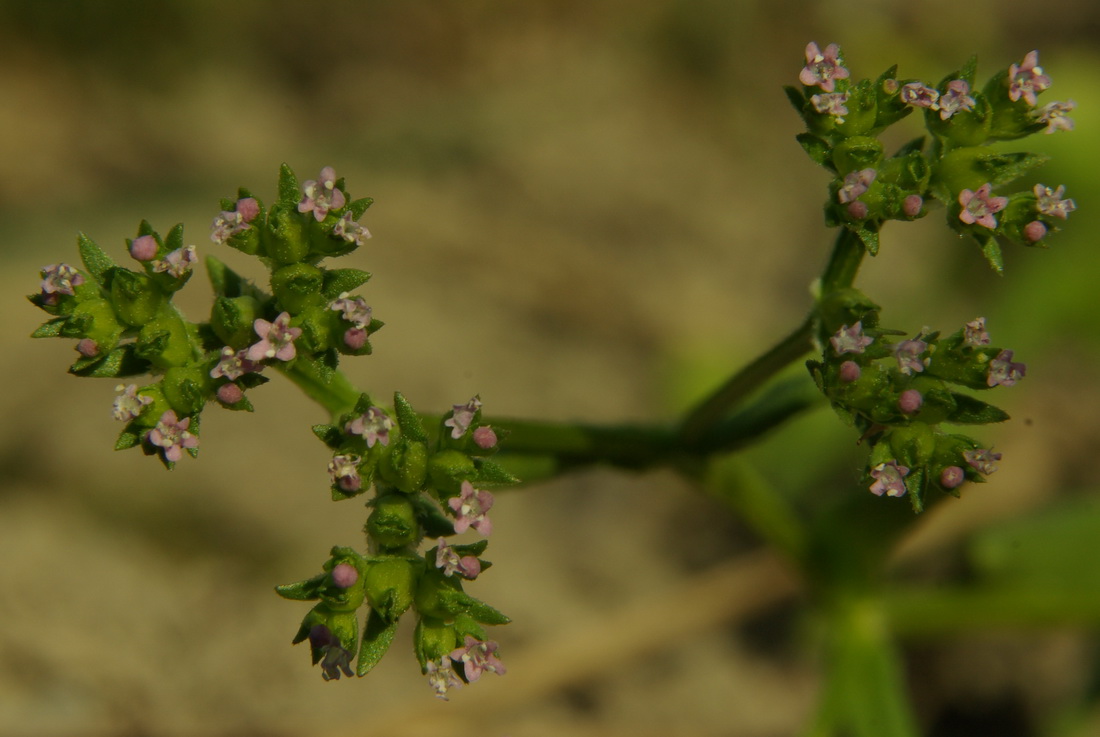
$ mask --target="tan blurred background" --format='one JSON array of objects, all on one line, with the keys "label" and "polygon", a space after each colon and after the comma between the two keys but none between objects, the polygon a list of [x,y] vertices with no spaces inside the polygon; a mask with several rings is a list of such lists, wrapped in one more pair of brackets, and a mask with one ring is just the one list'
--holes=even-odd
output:
[{"label": "tan blurred background", "polygon": [[[278,164],[286,160],[303,180],[332,164],[354,195],[377,199],[364,221],[375,237],[347,263],[375,273],[364,293],[386,327],[374,340],[375,355],[347,365],[352,380],[381,398],[399,389],[420,409],[441,411],[479,392],[490,414],[599,421],[668,419],[800,321],[831,240],[819,217],[826,179],[793,141],[800,128],[779,87],[795,81],[806,41],[841,42],[855,76],[875,76],[896,61],[903,75],[937,80],[978,52],[983,78],[1035,48],[1056,84],[1047,99],[1076,99],[1078,131],[1025,142],[1056,157],[1041,180],[1067,184],[1080,209],[1048,253],[1010,248],[1003,280],[942,225],[942,214],[885,231],[883,251],[859,280],[895,325],[952,329],[979,314],[1029,365],[1028,379],[1002,400],[1018,421],[980,433],[1006,455],[999,477],[928,521],[909,546],[911,561],[936,554],[992,520],[1040,508],[1059,495],[1096,492],[1097,413],[1096,230],[1100,13],[1092,2],[738,2],[670,0],[467,2],[0,2],[0,278],[4,283],[0,483],[0,735],[429,735],[790,736],[812,711],[818,686],[811,637],[782,597],[783,578],[743,579],[755,540],[717,505],[671,474],[592,471],[498,497],[488,574],[469,589],[516,620],[493,634],[511,671],[437,702],[417,671],[407,630],[367,679],[326,684],[291,639],[307,607],[275,598],[272,586],[313,575],[333,544],[361,544],[362,504],[328,502],[325,450],[308,429],[325,415],[279,380],[253,393],[254,417],[211,410],[204,415],[202,455],[169,473],[136,452],[113,454],[112,381],[67,377],[72,344],[25,338],[46,317],[26,303],[43,264],[75,260],[75,233],[84,231],[117,257],[143,217],[163,232],[179,221],[203,254],[219,200],[244,185],[271,202]],[[921,717],[931,731],[957,702],[1011,712],[1017,729],[1039,728],[1080,696],[1094,669],[1090,638],[1071,632],[983,635],[911,651]],[[783,493],[852,482],[859,459],[851,435],[827,411],[815,411],[747,456]],[[179,300],[197,321],[210,300],[200,277]],[[263,276],[248,260],[225,248],[218,255],[250,276]]]}]

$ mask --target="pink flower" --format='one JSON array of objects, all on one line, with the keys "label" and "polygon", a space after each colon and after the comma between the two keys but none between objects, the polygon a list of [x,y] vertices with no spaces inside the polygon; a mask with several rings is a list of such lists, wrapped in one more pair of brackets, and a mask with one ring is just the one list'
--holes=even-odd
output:
[{"label": "pink flower", "polygon": [[1055,190],[1041,184],[1036,184],[1033,189],[1037,202],[1037,209],[1041,214],[1066,220],[1069,214],[1077,208],[1073,199],[1064,199],[1065,186],[1061,185]]},{"label": "pink flower", "polygon": [[361,460],[359,456],[336,454],[328,465],[328,469],[332,483],[344,491],[349,493],[358,491],[362,485],[361,478],[358,471],[358,465]]},{"label": "pink flower", "polygon": [[475,396],[464,405],[453,405],[453,411],[452,416],[444,421],[444,426],[452,428],[451,437],[455,439],[461,438],[469,429],[474,420],[476,414],[482,405],[479,396]]},{"label": "pink flower", "polygon": [[969,84],[964,80],[956,79],[950,81],[947,86],[947,91],[939,97],[938,104],[941,120],[947,120],[959,111],[972,111],[976,102],[973,97],[969,96]]},{"label": "pink flower", "polygon": [[388,445],[389,439],[389,431],[393,427],[393,423],[389,416],[380,407],[368,407],[367,412],[344,425],[346,433],[363,436],[368,448],[372,448],[376,443],[380,443],[384,446]]},{"label": "pink flower", "polygon": [[987,385],[991,387],[999,385],[1012,386],[1026,375],[1026,364],[1011,361],[1015,352],[1011,350],[1003,350],[990,362],[987,380]]},{"label": "pink flower", "polygon": [[146,434],[146,440],[151,444],[163,449],[165,459],[172,462],[179,461],[182,457],[182,450],[199,447],[199,438],[188,432],[191,418],[178,419],[175,411],[170,409],[164,412],[155,427]]},{"label": "pink flower", "polygon": [[900,92],[900,98],[903,103],[918,107],[928,108],[934,110],[938,109],[939,92],[933,88],[927,86],[919,82],[911,82],[902,86]]},{"label": "pink flower", "polygon": [[823,94],[811,96],[811,102],[816,112],[835,116],[837,124],[844,123],[844,116],[850,114],[845,104],[849,98],[849,93],[838,93],[831,92]]},{"label": "pink flower", "polygon": [[838,192],[838,200],[841,204],[845,204],[853,202],[860,196],[867,191],[876,178],[877,172],[871,168],[851,172],[845,176],[843,183]]},{"label": "pink flower", "polygon": [[353,324],[358,328],[364,328],[370,324],[373,312],[362,297],[350,297],[348,292],[342,292],[339,297],[328,305],[328,309],[342,312],[342,319]]},{"label": "pink flower", "polygon": [[1044,74],[1042,69],[1038,64],[1038,50],[1033,50],[1026,55],[1021,65],[1011,64],[1008,73],[1009,84],[1008,95],[1011,101],[1017,101],[1022,97],[1026,100],[1027,104],[1034,107],[1037,103],[1036,95],[1050,87],[1052,82],[1050,77]]},{"label": "pink flower", "polygon": [[910,375],[915,372],[922,373],[929,359],[921,360],[920,355],[929,348],[927,343],[918,338],[904,341],[895,345],[894,352],[900,370],[903,374]]},{"label": "pink flower", "polygon": [[498,644],[494,641],[482,642],[467,634],[464,638],[464,646],[453,651],[449,655],[449,659],[464,663],[466,680],[471,683],[476,682],[484,671],[502,675],[506,673],[505,667],[494,654],[498,648]]},{"label": "pink flower", "polygon": [[870,491],[877,496],[887,495],[893,497],[902,497],[907,491],[903,478],[909,473],[909,468],[899,465],[895,459],[878,465],[871,470],[870,474],[875,480],[870,487]]},{"label": "pink flower", "polygon": [[437,539],[438,545],[436,557],[436,567],[442,569],[445,576],[450,577],[457,573],[460,577],[473,580],[481,573],[481,561],[475,556],[459,556],[453,547],[447,544],[443,537]]},{"label": "pink flower", "polygon": [[372,237],[368,229],[354,220],[351,212],[346,212],[337,222],[333,227],[333,234],[349,243],[353,243],[357,246],[363,246],[366,240]]},{"label": "pink flower", "polygon": [[335,186],[336,179],[334,169],[330,167],[326,167],[321,170],[319,180],[308,180],[302,184],[303,197],[298,206],[299,212],[304,213],[312,212],[318,222],[322,221],[330,211],[342,209],[346,202],[345,194]]},{"label": "pink flower", "polygon": [[224,211],[214,218],[211,228],[211,240],[220,245],[224,244],[232,237],[249,229],[251,221],[255,219],[259,213],[259,203],[253,198],[249,197],[238,200],[233,211]]},{"label": "pink flower", "polygon": [[221,357],[218,363],[210,372],[211,378],[226,378],[231,381],[235,381],[245,374],[258,371],[262,366],[247,358],[247,350],[235,351],[231,346],[225,346],[221,351]]},{"label": "pink flower", "polygon": [[863,353],[866,347],[872,343],[874,339],[863,334],[861,320],[851,327],[844,325],[829,339],[835,351],[839,356],[848,353]]},{"label": "pink flower", "polygon": [[430,685],[436,693],[437,697],[443,700],[448,700],[447,693],[450,688],[457,688],[465,685],[453,669],[452,660],[448,657],[442,657],[439,662],[433,661],[426,662],[425,671]]},{"label": "pink flower", "polygon": [[1051,134],[1058,130],[1070,131],[1074,129],[1074,123],[1067,115],[1075,109],[1076,103],[1072,100],[1064,102],[1051,102],[1036,111],[1036,119],[1040,122],[1046,124],[1045,134]]},{"label": "pink flower", "polygon": [[989,475],[993,473],[997,470],[996,462],[1001,460],[1003,454],[997,453],[993,453],[991,449],[975,449],[963,452],[963,457],[969,465],[983,475]]},{"label": "pink flower", "polygon": [[113,417],[119,421],[128,422],[140,416],[146,407],[154,401],[152,397],[138,394],[138,388],[136,384],[124,386],[120,384],[114,388],[120,393],[115,399],[113,405]]},{"label": "pink flower", "polygon": [[84,283],[86,279],[75,268],[63,263],[50,265],[41,270],[42,281],[40,287],[43,295],[75,295],[74,288]]},{"label": "pink flower", "polygon": [[493,506],[493,495],[489,492],[475,489],[469,481],[463,481],[461,485],[461,495],[448,499],[448,506],[454,511],[457,516],[454,527],[456,533],[461,534],[471,527],[484,536],[489,536],[491,532],[491,522],[487,515],[488,510]]},{"label": "pink flower", "polygon": [[164,259],[152,262],[154,272],[166,273],[175,278],[181,278],[189,272],[197,259],[195,246],[186,246],[166,254]]},{"label": "pink flower", "polygon": [[990,344],[990,336],[986,330],[985,317],[978,317],[967,323],[964,327],[963,335],[965,344],[974,347],[986,345]]},{"label": "pink flower", "polygon": [[806,65],[800,73],[799,78],[801,83],[806,86],[819,86],[826,92],[834,92],[836,79],[847,79],[850,75],[849,70],[842,66],[839,59],[839,48],[837,44],[829,44],[823,53],[815,42],[810,42],[805,49]]},{"label": "pink flower", "polygon": [[975,223],[991,230],[997,227],[997,223],[994,214],[1004,209],[1008,202],[1007,197],[991,197],[992,184],[986,182],[976,192],[965,188],[959,195],[958,201],[962,208],[958,218],[963,222],[971,225]]},{"label": "pink flower", "polygon": [[254,320],[254,330],[261,340],[248,348],[246,358],[251,361],[260,361],[273,358],[283,361],[289,361],[296,357],[296,349],[293,342],[302,334],[302,328],[290,327],[290,316],[288,312],[283,312],[272,323],[262,319]]}]

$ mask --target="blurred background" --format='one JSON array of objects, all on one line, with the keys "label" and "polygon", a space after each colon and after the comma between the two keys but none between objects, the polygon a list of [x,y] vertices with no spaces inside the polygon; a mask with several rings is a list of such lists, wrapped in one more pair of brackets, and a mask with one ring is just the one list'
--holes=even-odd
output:
[{"label": "blurred background", "polygon": [[[1100,75],[1100,9],[1085,0],[736,2],[679,0],[391,2],[0,1],[0,278],[4,284],[0,468],[0,734],[11,735],[490,735],[777,736],[794,734],[812,712],[819,687],[812,637],[783,576],[744,576],[758,542],[718,504],[667,471],[633,475],[597,469],[497,497],[489,573],[469,589],[516,620],[493,634],[511,671],[437,702],[411,658],[409,626],[369,678],[324,684],[304,648],[288,645],[307,606],[278,600],[271,587],[313,575],[333,544],[361,545],[362,504],[328,501],[325,448],[308,431],[325,414],[279,380],[253,393],[256,414],[206,412],[201,456],[169,472],[135,452],[114,454],[113,380],[75,380],[64,371],[75,355],[71,343],[26,338],[47,317],[27,304],[43,265],[75,259],[75,234],[81,230],[118,258],[143,217],[162,232],[183,221],[187,241],[210,253],[209,222],[241,184],[271,202],[279,163],[288,162],[304,180],[331,164],[355,195],[377,200],[363,220],[375,237],[345,263],[375,273],[363,292],[386,328],[374,338],[375,355],[345,365],[353,381],[379,398],[400,390],[421,410],[443,411],[479,392],[489,415],[605,421],[667,421],[801,321],[832,240],[820,216],[827,178],[793,141],[801,128],[780,87],[795,82],[807,41],[840,42],[855,77],[873,77],[898,62],[901,76],[937,81],[977,52],[983,79],[1037,47],[1055,86],[1044,99],[1076,99],[1075,133],[1034,137],[1012,148],[1052,154],[1038,181],[1065,185],[1080,208],[1049,251],[1007,248],[1005,278],[989,273],[975,247],[943,227],[942,214],[885,229],[882,252],[857,283],[883,305],[886,324],[952,330],[978,315],[1029,367],[1026,382],[994,399],[1016,419],[979,433],[1006,457],[996,478],[928,517],[899,554],[899,567],[930,578],[972,555],[985,532],[1075,500],[1095,518],[1100,340],[1096,320]],[[1096,640],[1080,627],[986,632],[907,644],[911,683],[922,723],[930,735],[1098,735]],[[854,486],[862,459],[851,432],[820,408],[746,453],[748,468],[791,497]],[[195,321],[209,308],[209,285],[197,277],[177,300]],[[243,255],[221,248],[218,257],[259,280],[264,274]],[[1095,568],[1099,543],[1069,558],[1082,570]]]}]

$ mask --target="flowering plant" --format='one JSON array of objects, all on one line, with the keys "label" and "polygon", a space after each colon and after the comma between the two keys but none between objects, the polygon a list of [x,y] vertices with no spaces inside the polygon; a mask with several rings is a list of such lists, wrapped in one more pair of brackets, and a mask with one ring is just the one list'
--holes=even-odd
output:
[{"label": "flowering plant", "polygon": [[[1003,454],[955,428],[1005,422],[1008,413],[974,395],[1013,387],[1028,374],[1011,349],[994,344],[985,317],[976,317],[948,334],[926,327],[915,330],[885,325],[880,305],[854,286],[863,258],[878,254],[885,223],[920,219],[942,205],[950,229],[970,238],[992,270],[1003,272],[1002,247],[1045,247],[1076,207],[1061,184],[1007,188],[1044,162],[1037,154],[1001,152],[988,144],[1072,129],[1073,101],[1038,104],[1051,83],[1034,51],[978,87],[975,59],[934,85],[899,77],[893,67],[875,79],[854,79],[838,46],[810,44],[803,69],[786,95],[807,126],[797,139],[810,158],[829,173],[824,221],[839,234],[815,290],[815,306],[800,326],[700,402],[672,427],[585,426],[484,417],[480,394],[437,416],[416,411],[401,392],[384,404],[352,386],[339,368],[341,359],[371,354],[371,338],[384,326],[359,291],[372,277],[365,271],[326,264],[365,245],[371,234],[361,222],[374,201],[354,198],[331,166],[302,183],[285,163],[280,169],[276,199],[269,207],[245,188],[223,201],[211,227],[211,242],[256,257],[268,271],[265,287],[249,281],[211,255],[203,261],[216,296],[207,321],[189,322],[171,299],[192,277],[199,256],[177,224],[164,237],[144,221],[126,247],[136,267],[120,266],[88,236],[77,238],[82,269],[61,262],[42,269],[40,291],[29,299],[52,317],[32,336],[75,338],[78,355],[69,372],[119,381],[112,414],[123,424],[115,449],[139,448],[169,469],[200,450],[202,412],[209,405],[252,412],[251,393],[278,372],[329,413],[312,431],[330,451],[328,490],[332,501],[345,501],[370,492],[363,548],[335,545],[312,577],[275,588],[283,598],[314,602],[292,641],[306,642],[324,680],[368,673],[388,651],[403,615],[415,616],[414,654],[435,695],[447,700],[450,690],[506,669],[486,628],[509,623],[508,617],[464,590],[492,565],[485,558],[496,489],[536,479],[526,460],[544,459],[543,477],[595,462],[633,469],[667,464],[720,491],[810,583],[838,627],[836,678],[878,673],[877,692],[900,727],[879,734],[907,734],[911,718],[895,698],[899,676],[887,635],[862,631],[869,601],[876,602],[883,553],[923,510],[994,474]],[[731,488],[728,459],[736,452],[823,397],[868,451],[857,494],[821,518],[809,519],[777,500]],[[829,731],[867,733],[849,693],[827,693],[821,722]],[[928,133],[888,155],[879,135],[916,112]],[[804,359],[817,396],[771,382],[784,367]],[[472,530],[477,542],[448,542]]]}]

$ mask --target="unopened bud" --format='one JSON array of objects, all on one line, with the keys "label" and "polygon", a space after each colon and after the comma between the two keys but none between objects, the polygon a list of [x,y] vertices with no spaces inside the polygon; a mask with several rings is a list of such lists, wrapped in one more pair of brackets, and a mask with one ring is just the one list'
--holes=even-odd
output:
[{"label": "unopened bud", "polygon": [[861,220],[866,218],[868,213],[868,208],[866,204],[858,200],[847,204],[847,211],[850,217],[856,220]]},{"label": "unopened bud", "polygon": [[340,588],[347,588],[355,584],[359,577],[359,572],[353,565],[346,563],[339,563],[332,569],[331,574],[334,585]]},{"label": "unopened bud", "polygon": [[855,381],[861,377],[861,368],[856,362],[849,360],[842,363],[838,371],[838,377],[841,382],[846,383],[850,383]]},{"label": "unopened bud", "polygon": [[243,399],[244,394],[241,388],[236,383],[228,383],[219,387],[216,392],[218,400],[224,404],[231,405],[238,403]]},{"label": "unopened bud", "polygon": [[920,392],[914,389],[910,389],[901,393],[898,400],[898,407],[903,414],[914,414],[919,410],[923,402],[922,396]]},{"label": "unopened bud", "polygon": [[902,209],[905,215],[910,218],[914,218],[919,215],[923,206],[923,198],[915,194],[911,194],[904,199]]},{"label": "unopened bud", "polygon": [[76,346],[76,350],[82,355],[88,358],[92,358],[98,356],[100,352],[98,344],[93,340],[89,338],[86,338],[79,341]]},{"label": "unopened bud", "polygon": [[142,262],[146,262],[155,258],[158,249],[158,245],[154,238],[150,235],[145,235],[132,240],[130,248],[130,255],[136,260]]},{"label": "unopened bud", "polygon": [[963,469],[958,466],[950,466],[943,469],[940,476],[940,485],[944,488],[950,490],[956,488],[964,482],[965,476]]},{"label": "unopened bud", "polygon": [[1047,233],[1047,228],[1041,221],[1034,220],[1026,224],[1023,230],[1024,236],[1029,243],[1038,243]]}]

